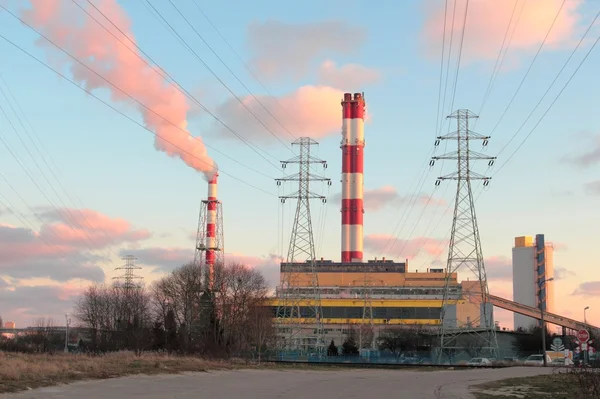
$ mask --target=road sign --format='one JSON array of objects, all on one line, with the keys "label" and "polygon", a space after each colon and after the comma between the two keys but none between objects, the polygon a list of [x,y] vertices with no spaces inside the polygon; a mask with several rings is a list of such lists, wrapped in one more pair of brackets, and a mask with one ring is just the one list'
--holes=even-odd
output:
[{"label": "road sign", "polygon": [[562,352],[565,348],[563,344],[555,345],[554,342],[551,346],[552,351],[557,352]]},{"label": "road sign", "polygon": [[577,339],[582,343],[587,343],[587,342],[590,338],[589,332],[587,330],[583,329],[582,329],[577,332]]}]

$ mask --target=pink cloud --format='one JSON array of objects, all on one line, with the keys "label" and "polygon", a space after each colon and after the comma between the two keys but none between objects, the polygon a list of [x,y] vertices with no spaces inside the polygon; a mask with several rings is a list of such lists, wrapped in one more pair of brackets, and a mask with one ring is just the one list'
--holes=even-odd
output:
[{"label": "pink cloud", "polygon": [[[429,205],[443,205],[447,202],[443,199],[432,198],[429,200],[429,196],[425,194],[420,194],[414,197],[399,194],[397,190],[392,185],[386,185],[379,188],[364,190],[364,206],[366,211],[378,211],[388,206],[396,207],[403,206],[407,206],[413,202],[418,205],[425,205],[429,201]],[[335,193],[331,199],[330,204],[338,204],[341,200],[341,193]]]},{"label": "pink cloud", "polygon": [[376,69],[357,64],[347,64],[338,67],[335,62],[331,60],[327,60],[320,65],[318,72],[318,80],[319,84],[335,87],[345,91],[356,92],[363,90],[365,86],[379,82],[381,79],[381,73]]},{"label": "pink cloud", "polygon": [[[246,107],[242,105],[235,99],[231,99],[222,104],[217,108],[216,113],[219,118],[235,131],[242,132],[245,137],[254,142],[259,141],[266,142],[275,140],[272,133],[284,140],[289,141],[291,138],[286,129],[296,136],[308,136],[316,139],[335,134],[339,135],[341,130],[341,107],[340,103],[344,92],[328,86],[308,86],[301,87],[295,91],[282,96],[275,100],[269,96],[256,96],[258,101],[251,96],[241,99]],[[214,136],[234,139],[234,136],[229,131],[217,126]],[[268,130],[257,119],[261,120],[270,129]],[[269,115],[266,107],[273,116]],[[247,110],[250,109],[254,115]]]},{"label": "pink cloud", "polygon": [[[59,46],[84,64],[77,63],[41,38],[38,43],[62,58],[70,67],[74,80],[82,84],[86,90],[107,89],[110,93],[111,100],[133,104],[132,97],[139,103],[135,103],[145,126],[156,134],[154,145],[156,149],[164,152],[171,157],[178,157],[189,166],[202,173],[208,178],[212,177],[217,167],[208,154],[204,143],[199,139],[194,138],[187,129],[187,113],[189,109],[185,96],[152,67],[148,65],[133,44],[136,40],[132,31],[130,19],[116,0],[103,0],[98,6],[103,16],[95,8],[85,6],[90,16],[57,0],[30,0],[31,7],[22,11],[22,18]],[[110,35],[96,20],[104,21],[104,16],[120,27],[118,31],[113,28]]]},{"label": "pink cloud", "polygon": [[69,279],[80,278],[93,281],[104,281],[104,271],[95,263],[105,259],[93,252],[127,242],[136,242],[151,237],[147,230],[133,228],[131,224],[125,220],[117,218],[111,218],[98,212],[87,209],[71,209],[63,208],[39,213],[44,222],[39,228],[39,233],[27,228],[9,226],[5,224],[0,225],[0,274],[16,279],[39,278],[48,278],[58,281],[68,281]]},{"label": "pink cloud", "polygon": [[379,234],[369,234],[364,237],[364,248],[379,255],[381,253],[387,253],[392,255],[401,259],[413,259],[422,252],[430,256],[437,256],[443,253],[446,249],[447,241],[434,238],[418,237],[409,240],[397,239],[391,235]]},{"label": "pink cloud", "polygon": [[272,20],[261,23],[253,22],[247,28],[246,43],[251,53],[250,67],[260,76],[265,79],[274,80],[290,77],[297,81],[303,78],[308,74],[313,61],[323,56],[332,54],[349,55],[358,51],[366,39],[366,32],[360,27],[341,21],[327,21],[296,24]]},{"label": "pink cloud", "polygon": [[114,243],[133,242],[143,240],[149,238],[151,234],[148,230],[134,230],[129,222],[123,219],[117,218],[111,218],[96,211],[85,209],[78,210],[72,209],[59,209],[56,217],[63,222],[46,224],[40,229],[40,234],[49,238],[55,237],[66,246],[81,247],[104,248]]},{"label": "pink cloud", "polygon": [[484,259],[484,264],[488,281],[501,282],[512,282],[512,261],[510,258],[503,256],[493,256],[488,258]]},{"label": "pink cloud", "polygon": [[[478,60],[495,60],[501,47],[514,5],[513,1],[480,1],[470,1],[469,6],[462,55],[462,62]],[[510,30],[515,29],[508,54],[537,51],[561,6],[562,0],[530,0],[525,3],[517,26],[516,23],[518,15],[521,11],[522,3],[517,6]],[[584,0],[571,0],[566,2],[546,41],[545,49],[560,49],[572,44],[581,16],[578,11]],[[425,5],[425,21],[421,35],[427,57],[436,58],[440,57],[444,25],[444,2],[436,2]],[[464,24],[465,0],[456,0],[456,14],[454,26],[453,57],[458,51],[458,41],[461,36]],[[449,2],[446,26],[446,46],[448,46],[451,31],[454,2]]]}]

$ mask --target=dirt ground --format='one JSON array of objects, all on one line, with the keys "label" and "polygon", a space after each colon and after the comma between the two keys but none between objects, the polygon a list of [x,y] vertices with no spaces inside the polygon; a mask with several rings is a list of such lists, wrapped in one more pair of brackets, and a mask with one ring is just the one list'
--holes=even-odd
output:
[{"label": "dirt ground", "polygon": [[307,398],[314,399],[355,398],[366,397],[370,399],[397,397],[416,399],[441,398],[450,399],[475,398],[471,393],[471,386],[509,378],[531,376],[550,373],[551,369],[527,367],[496,369],[426,371],[359,369],[332,370],[284,369],[253,369],[209,371],[200,373],[188,373],[172,375],[140,375],[103,380],[85,381],[65,385],[35,389],[20,393],[0,395],[2,399],[14,398],[29,399],[37,398],[54,399],[89,399],[143,397],[147,399],[170,398],[231,398],[258,399],[277,398],[284,399]]}]

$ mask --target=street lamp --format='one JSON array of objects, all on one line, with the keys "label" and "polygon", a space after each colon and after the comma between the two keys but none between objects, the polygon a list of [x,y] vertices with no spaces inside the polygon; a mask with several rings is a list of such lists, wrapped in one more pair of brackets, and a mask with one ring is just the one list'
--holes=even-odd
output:
[{"label": "street lamp", "polygon": [[71,321],[68,317],[68,314],[65,314],[66,323],[65,340],[64,352],[67,353],[68,353],[68,341],[69,325]]},{"label": "street lamp", "polygon": [[543,301],[542,300],[542,286],[547,282],[553,281],[555,279],[552,277],[550,277],[539,282],[539,296],[541,316],[542,330],[542,335],[543,357],[543,366],[545,367],[547,366],[546,349],[546,330],[544,318],[544,308],[542,305]]},{"label": "street lamp", "polygon": [[587,327],[587,323],[586,312],[589,308],[589,306],[586,306],[584,309],[584,323]]}]

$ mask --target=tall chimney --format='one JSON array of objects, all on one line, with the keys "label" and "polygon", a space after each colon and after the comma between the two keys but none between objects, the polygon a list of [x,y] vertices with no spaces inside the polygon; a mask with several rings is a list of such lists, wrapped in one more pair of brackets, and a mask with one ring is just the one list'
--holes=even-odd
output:
[{"label": "tall chimney", "polygon": [[355,93],[353,99],[351,93],[344,93],[343,107],[342,150],[343,154],[342,171],[342,262],[363,262],[363,188],[364,182],[363,178],[364,124],[364,116],[365,102],[362,93]]},{"label": "tall chimney", "polygon": [[214,250],[218,250],[216,236],[217,210],[217,183],[218,173],[215,173],[208,183],[208,194],[206,236],[206,257],[205,262],[208,268],[208,284],[210,289],[213,290],[214,278],[214,268],[216,256]]}]

